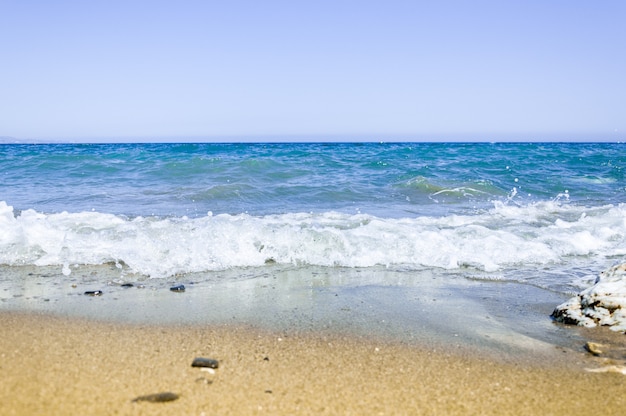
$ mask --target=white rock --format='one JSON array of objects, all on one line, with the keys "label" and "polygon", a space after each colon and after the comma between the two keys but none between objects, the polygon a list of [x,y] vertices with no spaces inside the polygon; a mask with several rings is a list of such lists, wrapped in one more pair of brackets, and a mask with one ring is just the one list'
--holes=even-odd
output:
[{"label": "white rock", "polygon": [[587,327],[602,326],[608,326],[614,331],[626,333],[626,262],[612,267],[600,274],[593,286],[581,292],[576,296],[556,307],[552,314],[555,320],[568,324],[574,324]]}]

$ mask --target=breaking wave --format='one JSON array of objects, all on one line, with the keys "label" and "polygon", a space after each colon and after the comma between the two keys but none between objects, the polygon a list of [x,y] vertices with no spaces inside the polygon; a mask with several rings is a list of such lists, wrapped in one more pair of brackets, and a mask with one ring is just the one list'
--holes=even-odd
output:
[{"label": "breaking wave", "polygon": [[262,216],[218,214],[195,218],[179,217],[129,217],[97,212],[43,214],[30,209],[18,212],[5,202],[0,202],[0,264],[11,265],[59,266],[69,275],[72,265],[95,265],[113,262],[127,265],[131,271],[152,277],[165,277],[177,274],[221,270],[237,267],[261,267],[269,263],[339,267],[399,266],[409,268],[433,267],[446,269],[473,268],[486,271],[496,271],[518,265],[560,264],[574,257],[607,258],[626,254],[626,204],[584,207],[550,201],[517,206],[497,202],[492,209],[472,215],[424,216],[408,218],[384,218],[363,214],[352,215],[338,212],[310,213],[292,213]]}]

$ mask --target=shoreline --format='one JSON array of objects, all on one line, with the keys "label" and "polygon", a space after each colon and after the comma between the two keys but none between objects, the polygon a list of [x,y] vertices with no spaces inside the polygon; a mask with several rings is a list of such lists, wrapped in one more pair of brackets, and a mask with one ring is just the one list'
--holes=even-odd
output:
[{"label": "shoreline", "polygon": [[[623,374],[592,373],[561,365],[530,365],[500,362],[471,354],[396,342],[381,342],[365,337],[269,331],[242,325],[151,325],[96,322],[92,320],[30,313],[0,312],[0,344],[3,378],[0,389],[0,408],[3,414],[225,414],[386,414],[409,413],[432,414],[527,414],[531,412],[559,414],[576,413],[582,408],[594,409],[608,415],[621,413],[626,402],[622,386]],[[136,397],[170,391],[180,397],[176,400],[164,403],[132,402]],[[190,365],[196,356],[219,360],[219,368],[208,372]],[[566,352],[570,360],[590,360],[581,353]]]},{"label": "shoreline", "polygon": [[[0,271],[4,278],[0,283],[0,311],[35,312],[124,324],[175,325],[212,325],[235,324],[275,331],[348,334],[421,345],[435,345],[464,349],[493,358],[500,355],[505,359],[534,358],[539,354],[551,354],[554,347],[571,348],[584,342],[578,331],[554,323],[550,316],[555,306],[564,301],[566,297],[535,286],[506,281],[470,279],[438,270],[409,271],[371,268],[364,269],[310,267],[276,267],[241,269],[157,279],[122,273],[116,265],[76,266],[70,275],[63,275],[59,267],[3,267]],[[173,292],[171,287],[184,286],[185,291]],[[85,296],[92,291],[99,296]]]},{"label": "shoreline", "polygon": [[[550,316],[556,306],[569,296],[530,285],[516,282],[467,278],[437,270],[412,270],[278,267],[243,269],[179,276],[166,279],[152,279],[122,272],[115,265],[75,266],[70,275],[64,275],[58,267],[0,267],[0,312],[35,313],[104,323],[159,326],[236,326],[251,327],[270,332],[332,336],[339,334],[353,337],[462,351],[489,359],[514,362],[559,361],[559,350],[582,351],[586,342],[598,339],[618,348],[626,347],[626,338],[602,329],[595,331],[555,322]],[[183,291],[171,291],[176,286],[185,286]]]}]

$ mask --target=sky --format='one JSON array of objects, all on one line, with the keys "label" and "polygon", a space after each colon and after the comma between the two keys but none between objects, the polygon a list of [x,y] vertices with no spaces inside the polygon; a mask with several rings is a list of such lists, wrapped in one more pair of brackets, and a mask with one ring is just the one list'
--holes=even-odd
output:
[{"label": "sky", "polygon": [[258,140],[271,138],[385,140],[626,140],[626,0],[424,1],[368,0],[264,1],[132,1],[0,0],[0,136],[22,139],[107,140]]}]

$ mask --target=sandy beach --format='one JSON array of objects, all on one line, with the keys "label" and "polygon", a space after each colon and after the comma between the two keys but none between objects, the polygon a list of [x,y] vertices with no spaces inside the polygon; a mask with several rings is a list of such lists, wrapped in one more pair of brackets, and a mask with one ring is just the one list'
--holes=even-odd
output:
[{"label": "sandy beach", "polygon": [[[0,385],[0,413],[7,415],[47,414],[52,415],[83,414],[183,414],[187,415],[236,414],[579,414],[585,409],[593,409],[605,415],[622,414],[626,399],[623,388],[624,374],[592,373],[576,368],[575,362],[587,359],[583,353],[563,351],[573,365],[539,363],[535,366],[499,362],[461,353],[355,337],[300,335],[265,331],[238,326],[172,326],[124,325],[44,315],[5,312],[0,315],[0,342],[2,381]],[[166,402],[132,401],[137,397],[162,392],[171,392],[180,396],[177,400]],[[219,369],[208,371],[190,366],[196,356],[219,360]]]},{"label": "sandy beach", "polygon": [[[563,296],[526,285],[465,279],[442,279],[430,271],[411,273],[377,270],[273,268],[261,271],[233,271],[227,274],[134,280],[132,288],[121,284],[119,271],[107,265],[75,268],[70,276],[62,276],[57,268],[5,268],[0,286],[0,415],[132,414],[205,415],[216,414],[577,414],[591,408],[605,415],[622,414],[625,403],[623,373],[587,371],[622,368],[626,354],[626,337],[603,328],[585,329],[553,323],[548,315]],[[190,365],[197,356],[219,361],[218,369],[197,368]],[[159,403],[136,398],[168,392],[173,400]],[[595,356],[584,350],[588,340],[604,345],[602,354]],[[186,285],[186,292],[172,292],[171,285]],[[100,296],[84,295],[99,290]]]}]

